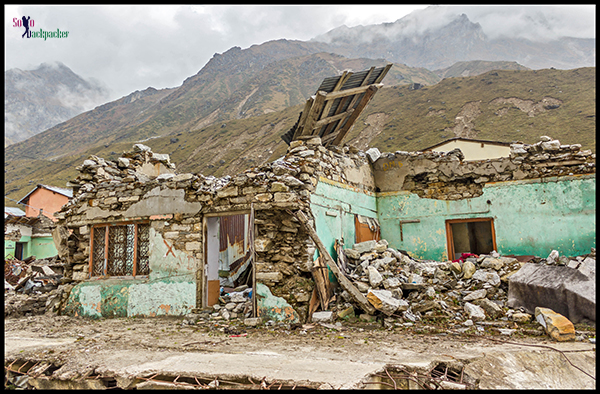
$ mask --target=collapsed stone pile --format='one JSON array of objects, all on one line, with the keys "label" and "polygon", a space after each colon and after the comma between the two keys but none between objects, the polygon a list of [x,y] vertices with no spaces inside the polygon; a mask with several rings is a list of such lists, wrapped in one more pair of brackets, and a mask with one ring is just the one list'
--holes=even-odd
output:
[{"label": "collapsed stone pile", "polygon": [[[385,325],[402,324],[409,326],[425,318],[445,318],[450,326],[458,326],[457,331],[466,331],[470,326],[486,320],[502,320],[508,322],[526,323],[532,320],[533,315],[509,308],[507,304],[508,283],[509,277],[520,270],[523,264],[513,257],[501,256],[495,252],[480,255],[464,254],[459,260],[443,262],[413,259],[406,254],[389,247],[386,240],[363,242],[343,251],[347,259],[346,273],[356,287],[383,316]],[[338,317],[351,314],[355,308],[348,293],[344,291],[336,307]],[[572,266],[587,259],[595,259],[595,249],[590,255],[567,259],[566,263]],[[566,261],[558,258],[558,252],[553,251],[547,259],[536,259],[540,263]],[[376,316],[362,315],[365,320]]]},{"label": "collapsed stone pile", "polygon": [[37,259],[33,256],[23,261],[15,259],[5,260],[5,317],[10,316],[17,317],[43,314],[54,307],[63,291],[59,287],[63,278],[63,269],[64,263],[57,257],[42,259]]}]

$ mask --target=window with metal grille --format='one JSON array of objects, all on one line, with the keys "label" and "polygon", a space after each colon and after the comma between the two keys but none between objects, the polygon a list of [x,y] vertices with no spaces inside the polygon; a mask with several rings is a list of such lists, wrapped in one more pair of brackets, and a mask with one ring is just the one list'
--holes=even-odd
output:
[{"label": "window with metal grille", "polygon": [[91,276],[132,276],[149,274],[149,223],[127,223],[125,224],[109,224],[92,226],[91,243],[90,270]]}]

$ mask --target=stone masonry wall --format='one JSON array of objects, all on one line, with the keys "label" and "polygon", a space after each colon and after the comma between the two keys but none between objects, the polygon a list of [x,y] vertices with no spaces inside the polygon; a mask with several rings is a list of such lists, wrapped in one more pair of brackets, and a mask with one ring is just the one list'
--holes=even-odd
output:
[{"label": "stone masonry wall", "polygon": [[484,183],[595,173],[595,155],[589,150],[582,150],[579,144],[561,145],[559,141],[543,135],[540,141],[534,144],[511,144],[510,157],[476,161],[463,161],[462,152],[458,149],[448,152],[410,152],[398,151],[394,153],[384,153],[374,161],[373,167],[378,190],[383,192],[405,190],[413,192],[423,198],[430,198],[444,200],[453,200],[476,197],[482,195]]}]

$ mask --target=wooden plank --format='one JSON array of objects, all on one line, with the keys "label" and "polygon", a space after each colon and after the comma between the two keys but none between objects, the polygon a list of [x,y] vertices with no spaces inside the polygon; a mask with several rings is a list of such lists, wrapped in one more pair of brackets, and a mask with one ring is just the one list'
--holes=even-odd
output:
[{"label": "wooden plank", "polygon": [[380,88],[384,85],[380,83],[376,84],[367,85],[335,92],[328,93],[325,100],[334,100],[338,98],[355,95],[356,94],[361,94],[365,92],[372,86],[377,86],[375,87]]},{"label": "wooden plank", "polygon": [[291,215],[294,215],[301,223],[311,238],[315,242],[320,254],[336,277],[341,287],[349,293],[353,300],[357,302],[358,306],[364,311],[370,314],[374,314],[376,310],[368,301],[367,299],[339,269],[336,263],[329,254],[327,250],[314,229],[309,225],[307,216],[300,209],[295,213],[289,210],[286,211]]},{"label": "wooden plank", "polygon": [[344,126],[339,131],[336,138],[330,143],[333,145],[339,145],[348,132],[355,121],[362,112],[368,103],[372,98],[378,89],[377,85],[369,85],[369,87],[362,99],[358,104],[352,114],[348,119]]},{"label": "wooden plank", "polygon": [[377,78],[374,82],[375,83],[381,83],[381,82],[393,65],[393,63],[390,63],[386,65],[384,69]]},{"label": "wooden plank", "polygon": [[306,118],[314,101],[314,97],[310,97],[306,102],[298,123],[298,126],[291,139],[292,140],[296,139],[296,137],[302,135],[302,132],[304,128],[304,124],[306,120]]},{"label": "wooden plank", "polygon": [[336,238],[335,242],[334,247],[338,256],[338,263],[341,271],[346,274],[348,271],[347,266],[348,268],[348,261],[342,246],[341,243],[340,244]]},{"label": "wooden plank", "polygon": [[301,135],[313,135],[314,125],[317,121],[325,102],[326,93],[322,91],[318,91],[310,110],[308,115],[303,129]]},{"label": "wooden plank", "polygon": [[328,292],[328,288],[324,271],[326,272],[327,268],[323,263],[320,255],[313,263],[313,267],[311,271],[314,280],[316,284],[317,294],[318,294],[322,310],[325,311],[328,309],[329,299]]},{"label": "wooden plank", "polygon": [[341,113],[325,118],[322,119],[315,123],[314,128],[317,129],[321,128],[321,127],[334,122],[352,114],[354,111],[354,109],[349,109],[348,111]]},{"label": "wooden plank", "polygon": [[[344,71],[342,75],[333,89],[332,92],[339,91],[353,73],[352,72]],[[323,116],[327,116],[334,102],[334,100],[329,100],[325,105],[323,112]],[[318,128],[320,127],[316,127],[314,128]]]},{"label": "wooden plank", "polygon": [[310,321],[312,318],[313,313],[316,312],[320,304],[316,286],[315,284],[315,288],[313,290],[311,298],[309,302],[308,320]]}]

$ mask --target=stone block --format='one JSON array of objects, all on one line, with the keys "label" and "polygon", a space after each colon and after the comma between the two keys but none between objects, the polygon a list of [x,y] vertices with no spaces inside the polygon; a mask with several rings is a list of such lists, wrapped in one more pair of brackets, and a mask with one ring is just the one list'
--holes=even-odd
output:
[{"label": "stone block", "polygon": [[526,313],[516,312],[518,313],[513,313],[511,316],[511,320],[517,323],[527,323],[531,321],[532,315],[527,313]]},{"label": "stone block", "polygon": [[238,187],[234,186],[230,187],[228,187],[221,189],[217,192],[217,197],[222,198],[230,197],[234,197],[238,195]]},{"label": "stone block", "polygon": [[468,294],[464,297],[463,296],[463,301],[471,301],[479,299],[485,298],[487,294],[487,290],[485,289],[479,289],[481,290],[476,290]]},{"label": "stone block", "polygon": [[283,277],[282,273],[278,272],[258,272],[256,275],[256,279],[260,281],[265,281],[269,282],[269,281],[273,282],[277,282],[282,281]]},{"label": "stone block", "polygon": [[200,250],[201,246],[201,243],[197,241],[192,241],[194,242],[187,242],[185,245],[186,250],[191,251],[196,250]]},{"label": "stone block", "polygon": [[481,307],[490,318],[495,319],[499,317],[503,314],[502,308],[498,305],[492,301],[486,298],[479,299],[473,300],[473,304]]},{"label": "stone block", "polygon": [[551,309],[547,308],[536,307],[535,312],[536,320],[542,325],[549,336],[557,341],[571,341],[575,340],[575,330],[572,322],[562,315],[555,312]]},{"label": "stone block", "polygon": [[495,271],[489,270],[478,270],[473,274],[472,279],[482,282],[487,283],[488,283],[493,286],[497,286],[500,285],[501,281],[499,276]]},{"label": "stone block", "polygon": [[401,305],[401,301],[393,297],[391,291],[385,290],[377,290],[369,289],[367,295],[367,299],[371,305],[385,314],[389,316],[396,312]]},{"label": "stone block", "polygon": [[282,182],[273,182],[270,188],[271,192],[287,192],[290,190],[288,186]]},{"label": "stone block", "polygon": [[295,200],[297,196],[293,193],[285,193],[279,192],[281,193],[274,193],[274,201],[277,202],[291,202]]},{"label": "stone block", "polygon": [[374,288],[377,288],[382,283],[383,279],[383,278],[376,268],[372,266],[368,266],[367,271],[370,285]]},{"label": "stone block", "polygon": [[318,312],[314,312],[312,316],[312,321],[316,323],[328,323],[333,322],[334,318],[334,315],[332,311],[322,311]]},{"label": "stone block", "polygon": [[469,261],[465,261],[462,266],[463,278],[464,279],[470,279],[476,271],[476,267],[473,263]]},{"label": "stone block", "polygon": [[595,275],[591,278],[585,275],[577,269],[573,269],[566,266],[558,266],[542,264],[526,263],[519,270],[509,278],[508,296],[507,305],[512,308],[523,308],[526,312],[533,314],[536,307],[550,307],[555,311],[563,315],[576,324],[585,318],[595,322],[596,304],[596,296]]},{"label": "stone block", "polygon": [[362,253],[369,252],[376,246],[377,242],[378,241],[372,240],[368,240],[370,241],[366,241],[359,243],[353,245],[352,249],[362,254]]},{"label": "stone block", "polygon": [[485,313],[483,309],[479,306],[466,302],[464,306],[464,310],[468,315],[471,320],[476,321],[485,320]]},{"label": "stone block", "polygon": [[255,327],[259,325],[261,321],[261,319],[257,317],[253,318],[248,318],[244,319],[244,325],[251,327]]}]

